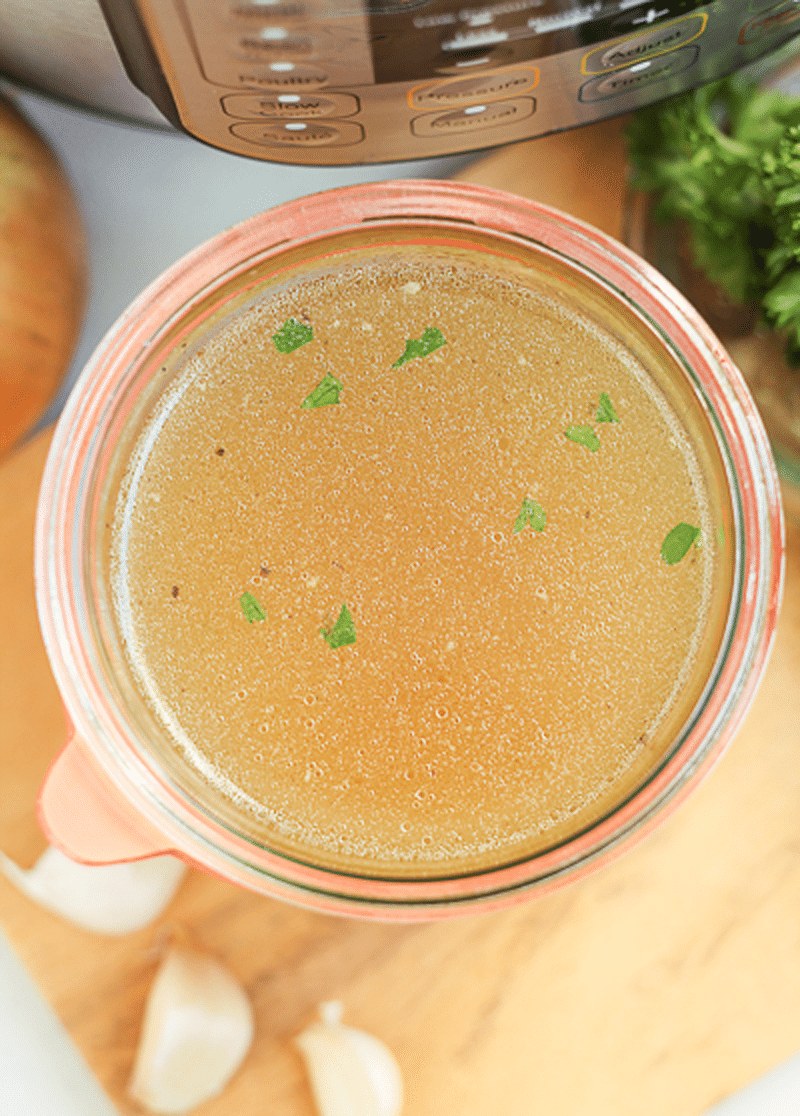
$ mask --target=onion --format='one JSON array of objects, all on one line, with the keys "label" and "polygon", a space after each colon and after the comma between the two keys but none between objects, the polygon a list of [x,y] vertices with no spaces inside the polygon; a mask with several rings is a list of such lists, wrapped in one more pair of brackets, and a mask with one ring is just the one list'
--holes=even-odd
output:
[{"label": "onion", "polygon": [[173,896],[186,871],[185,865],[175,858],[164,856],[132,863],[92,866],[79,864],[69,859],[54,847],[48,847],[30,870],[23,870],[0,850],[0,872],[31,899],[83,929],[106,935],[122,935],[141,929],[160,915]]},{"label": "onion", "polygon": [[82,321],[86,281],[85,240],[78,208],[66,175],[52,150],[12,104],[0,98],[0,453],[14,444],[32,426],[54,394],[68,366]]},{"label": "onion", "polygon": [[148,997],[137,1054],[129,1089],[130,1096],[152,1112],[166,1116],[182,1113],[219,1094],[241,1063],[252,1043],[254,1028],[252,1007],[246,994],[230,972],[214,959],[184,947],[172,946],[162,962]]}]

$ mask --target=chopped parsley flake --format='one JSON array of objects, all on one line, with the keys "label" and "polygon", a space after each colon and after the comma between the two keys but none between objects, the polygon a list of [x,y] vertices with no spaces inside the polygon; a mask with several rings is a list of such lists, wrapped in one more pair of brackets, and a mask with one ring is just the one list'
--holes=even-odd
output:
[{"label": "chopped parsley flake", "polygon": [[257,599],[249,592],[245,592],[239,597],[239,602],[243,613],[246,619],[250,624],[265,621],[267,617],[266,611]]},{"label": "chopped parsley flake", "polygon": [[595,421],[598,423],[619,423],[619,419],[617,415],[608,393],[604,392],[600,394],[600,399]]},{"label": "chopped parsley flake", "polygon": [[677,564],[686,556],[693,544],[699,546],[698,540],[700,535],[700,528],[681,522],[668,533],[661,547],[661,556],[664,562],[669,565]]},{"label": "chopped parsley flake", "polygon": [[447,343],[441,331],[435,327],[428,327],[423,332],[421,339],[408,339],[403,354],[392,364],[391,368],[396,368],[413,359],[427,356]]},{"label": "chopped parsley flake", "polygon": [[566,437],[570,440],[578,444],[583,446],[592,452],[596,452],[600,446],[600,440],[596,433],[591,425],[579,425],[571,424],[564,432]]},{"label": "chopped parsley flake", "polygon": [[520,533],[527,525],[537,532],[542,532],[546,525],[546,513],[539,503],[529,497],[525,497],[522,502],[521,510],[516,519],[513,528],[514,533]]},{"label": "chopped parsley flake", "polygon": [[272,336],[275,347],[278,351],[284,354],[292,352],[313,339],[313,328],[309,325],[291,317],[281,327],[279,331]]},{"label": "chopped parsley flake", "polygon": [[331,629],[321,628],[320,633],[331,648],[334,649],[357,642],[354,620],[346,604],[343,604],[337,620]]},{"label": "chopped parsley flake", "polygon": [[342,388],[342,384],[328,373],[317,386],[300,405],[302,409],[314,409],[325,406],[339,404],[339,393]]}]

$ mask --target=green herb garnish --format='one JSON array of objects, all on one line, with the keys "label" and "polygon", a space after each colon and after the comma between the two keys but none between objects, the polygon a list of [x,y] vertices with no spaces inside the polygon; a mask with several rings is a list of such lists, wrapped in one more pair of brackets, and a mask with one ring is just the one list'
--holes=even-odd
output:
[{"label": "green herb garnish", "polygon": [[539,503],[529,497],[525,497],[522,502],[521,509],[515,521],[513,528],[513,533],[520,533],[527,525],[537,532],[542,532],[546,525],[546,513]]},{"label": "green herb garnish", "polygon": [[693,544],[699,545],[700,528],[681,522],[668,533],[661,546],[661,556],[664,562],[669,565],[677,564],[686,556]]},{"label": "green herb garnish", "polygon": [[290,353],[313,339],[313,328],[309,325],[291,317],[285,322],[277,333],[273,335],[272,339],[277,350],[282,353]]},{"label": "green herb garnish", "polygon": [[571,424],[564,432],[567,438],[576,443],[583,446],[592,452],[596,452],[600,446],[600,440],[596,433],[591,425],[579,425]]},{"label": "green herb garnish", "polygon": [[245,592],[239,597],[239,602],[243,613],[246,619],[250,624],[265,621],[267,617],[266,611],[254,595],[249,592]]},{"label": "green herb garnish", "polygon": [[356,634],[354,620],[345,603],[343,605],[335,623],[331,629],[320,628],[320,633],[332,649],[356,643]]},{"label": "green herb garnish", "polygon": [[325,406],[339,404],[339,393],[342,388],[342,384],[328,373],[317,386],[305,399],[300,405],[302,409],[314,409]]},{"label": "green herb garnish", "polygon": [[732,76],[635,113],[627,134],[632,187],[651,194],[654,221],[675,221],[686,231],[696,267],[735,306],[760,312],[768,325],[785,333],[789,362],[800,366],[800,101]]},{"label": "green herb garnish", "polygon": [[413,359],[426,356],[448,343],[441,332],[437,327],[428,327],[423,332],[421,339],[408,339],[403,354],[392,364],[391,368],[396,368]]},{"label": "green herb garnish", "polygon": [[608,393],[602,391],[595,420],[598,423],[619,423],[619,419]]}]

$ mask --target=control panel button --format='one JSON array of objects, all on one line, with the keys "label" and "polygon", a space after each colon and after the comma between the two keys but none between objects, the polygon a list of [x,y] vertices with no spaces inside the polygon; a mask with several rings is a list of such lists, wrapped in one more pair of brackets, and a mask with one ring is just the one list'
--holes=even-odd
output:
[{"label": "control panel button", "polygon": [[645,60],[588,81],[579,90],[579,100],[584,103],[598,101],[634,92],[640,88],[671,77],[693,65],[699,55],[699,48],[694,46],[680,48],[649,60]]},{"label": "control panel button", "polygon": [[283,58],[302,59],[314,56],[317,52],[311,36],[300,31],[285,26],[267,26],[254,33],[236,38],[229,52],[231,56],[254,61],[264,60],[271,61]]},{"label": "control panel button", "polygon": [[425,110],[505,99],[516,94],[520,94],[537,87],[540,72],[535,68],[522,68],[496,73],[485,73],[435,82],[419,86],[408,92],[409,105],[414,109]]},{"label": "control panel button", "polygon": [[340,93],[295,93],[266,92],[258,94],[232,94],[221,97],[221,104],[226,115],[239,119],[268,118],[301,118],[306,119],[330,116],[345,117],[357,114],[361,108],[358,98],[350,94]]},{"label": "control panel button", "polygon": [[795,0],[783,0],[785,1],[767,9],[754,18],[750,20],[741,28],[738,38],[739,45],[748,45],[759,41],[764,38],[785,30],[789,25],[797,23],[800,19],[800,4]]},{"label": "control panel button", "polygon": [[[370,23],[361,0],[343,0],[333,13],[323,0],[279,0],[275,3],[239,2],[232,0],[136,0],[137,4],[150,5],[156,10],[179,7],[184,14],[185,31],[191,34],[192,48],[201,72],[210,84],[219,88],[218,96],[239,86],[282,88],[288,84],[300,86],[298,71],[301,67],[324,70],[326,82],[303,82],[305,87],[327,83],[346,86],[370,84],[374,78],[370,42]],[[294,67],[294,80],[289,82],[264,73],[281,64]]]},{"label": "control panel button", "polygon": [[276,62],[267,66],[243,68],[237,70],[235,84],[274,90],[299,91],[319,88],[327,84],[329,80],[326,70],[319,67],[289,62]]},{"label": "control panel button", "polygon": [[521,97],[486,104],[468,106],[454,111],[435,114],[431,113],[415,118],[411,125],[413,135],[425,137],[462,134],[512,124],[531,116],[535,112],[536,102],[534,98]]},{"label": "control panel button", "polygon": [[620,39],[611,44],[607,43],[585,55],[580,70],[586,74],[603,73],[622,66],[630,65],[648,58],[677,48],[697,38],[705,28],[708,17],[705,13],[690,15],[668,23],[661,24],[646,31]]},{"label": "control panel button", "polygon": [[238,137],[256,145],[272,147],[335,147],[355,145],[364,139],[364,130],[358,123],[327,120],[325,122],[311,121],[273,121],[237,123],[231,126],[230,131]]}]

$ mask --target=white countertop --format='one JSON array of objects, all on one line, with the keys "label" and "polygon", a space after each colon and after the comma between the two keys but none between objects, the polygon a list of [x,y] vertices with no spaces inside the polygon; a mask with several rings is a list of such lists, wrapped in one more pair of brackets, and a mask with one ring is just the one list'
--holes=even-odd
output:
[{"label": "white countertop", "polygon": [[[177,258],[217,232],[262,209],[329,187],[401,177],[445,177],[468,160],[456,158],[377,166],[328,169],[263,164],[213,150],[180,135],[117,124],[53,104],[29,94],[14,96],[58,151],[76,186],[89,236],[92,287],[83,330],[68,385],[109,326],[139,291]],[[0,933],[0,1116],[113,1116],[114,1109],[90,1074],[66,1033]],[[796,1116],[800,1111],[800,1054],[741,1092],[709,1110],[708,1116]]]}]

